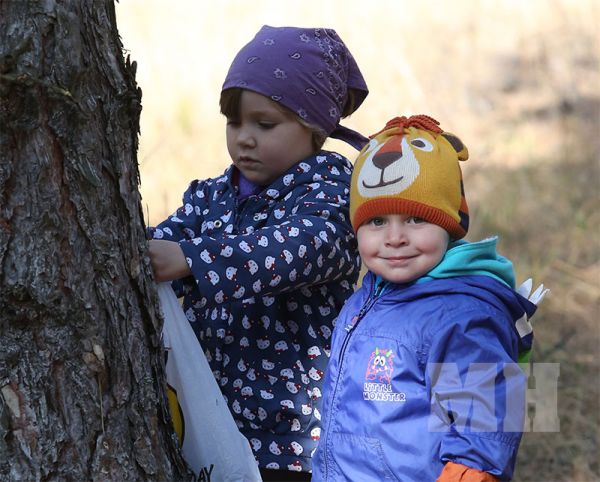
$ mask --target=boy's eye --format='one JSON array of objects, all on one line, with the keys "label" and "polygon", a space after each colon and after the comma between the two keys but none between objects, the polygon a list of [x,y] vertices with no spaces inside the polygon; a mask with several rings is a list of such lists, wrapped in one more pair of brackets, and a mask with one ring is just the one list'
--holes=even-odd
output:
[{"label": "boy's eye", "polygon": [[381,226],[385,224],[385,219],[381,217],[376,217],[369,220],[369,224],[371,224],[375,226]]},{"label": "boy's eye", "polygon": [[239,125],[239,120],[237,119],[231,118],[227,118],[226,126],[235,126]]},{"label": "boy's eye", "polygon": [[272,129],[276,125],[274,122],[268,121],[259,121],[258,124],[262,129]]},{"label": "boy's eye", "polygon": [[407,219],[407,223],[410,224],[420,224],[428,222],[422,218],[412,216]]}]

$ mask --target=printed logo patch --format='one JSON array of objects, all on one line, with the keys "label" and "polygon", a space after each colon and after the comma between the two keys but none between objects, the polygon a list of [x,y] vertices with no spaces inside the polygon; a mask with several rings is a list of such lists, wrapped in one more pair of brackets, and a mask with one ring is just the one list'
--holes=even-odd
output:
[{"label": "printed logo patch", "polygon": [[403,402],[407,400],[403,392],[394,392],[391,383],[394,365],[394,352],[390,349],[380,349],[376,347],[375,351],[371,354],[365,375],[365,380],[363,388],[363,399],[371,401]]}]

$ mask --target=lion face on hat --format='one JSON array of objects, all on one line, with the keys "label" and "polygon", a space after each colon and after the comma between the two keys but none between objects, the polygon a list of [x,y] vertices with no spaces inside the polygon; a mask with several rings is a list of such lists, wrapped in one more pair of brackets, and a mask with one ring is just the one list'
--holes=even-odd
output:
[{"label": "lion face on hat", "polygon": [[458,161],[468,159],[468,151],[461,141],[452,134],[442,131],[435,120],[426,116],[396,118],[389,122],[384,129],[371,138],[370,142],[360,153],[355,163],[351,192],[351,217],[355,230],[364,220],[365,215],[403,213],[420,217],[439,225],[451,232],[456,237],[465,235],[468,221],[468,213],[462,187],[462,176]]},{"label": "lion face on hat", "polygon": [[394,136],[382,139],[380,136],[371,140],[367,148],[356,162],[361,162],[357,184],[358,192],[365,198],[384,195],[392,195],[402,192],[412,184],[418,176],[420,171],[419,162],[415,151],[431,152],[433,148],[431,136],[423,137],[414,134],[413,138],[406,136]]}]

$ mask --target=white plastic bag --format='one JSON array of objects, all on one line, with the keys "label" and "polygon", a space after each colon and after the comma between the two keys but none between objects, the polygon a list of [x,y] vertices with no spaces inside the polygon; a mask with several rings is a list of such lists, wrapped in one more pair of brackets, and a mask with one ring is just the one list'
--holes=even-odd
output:
[{"label": "white plastic bag", "polygon": [[164,316],[163,342],[168,354],[166,366],[167,382],[169,386],[169,403],[175,427],[181,442],[183,456],[200,481],[223,482],[261,482],[261,477],[248,441],[239,431],[228,408],[209,366],[204,353],[169,283],[159,283],[158,288],[159,299]]}]

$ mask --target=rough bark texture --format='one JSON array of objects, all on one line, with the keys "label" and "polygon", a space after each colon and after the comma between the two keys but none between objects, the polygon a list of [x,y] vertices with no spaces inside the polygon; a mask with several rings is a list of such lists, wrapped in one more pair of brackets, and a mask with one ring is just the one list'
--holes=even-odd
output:
[{"label": "rough bark texture", "polygon": [[138,185],[137,148],[141,94],[135,83],[135,66],[124,60],[112,0],[0,0],[0,480],[133,480],[156,481],[189,479],[176,449],[166,407],[158,332],[160,323],[147,257]]}]

